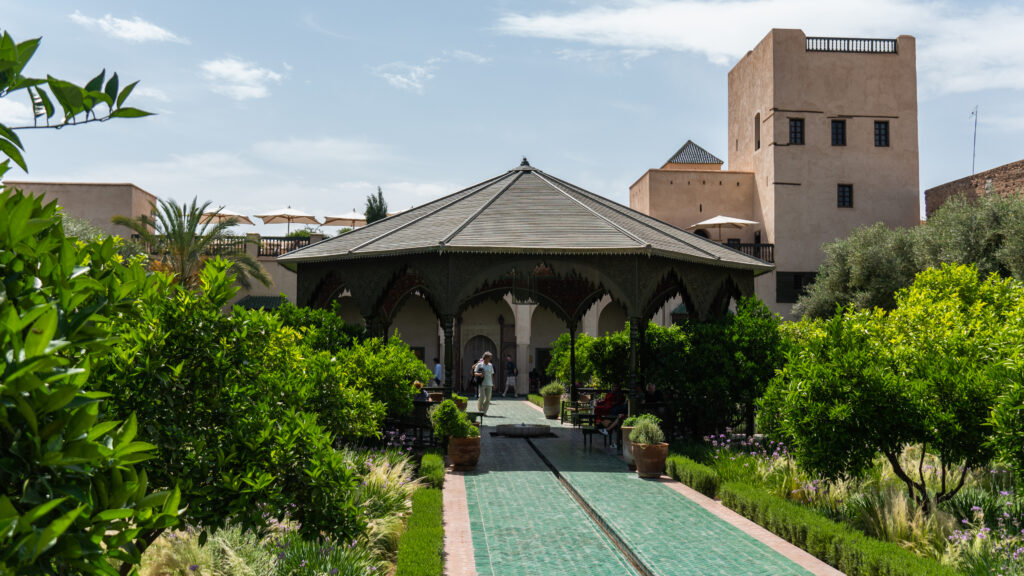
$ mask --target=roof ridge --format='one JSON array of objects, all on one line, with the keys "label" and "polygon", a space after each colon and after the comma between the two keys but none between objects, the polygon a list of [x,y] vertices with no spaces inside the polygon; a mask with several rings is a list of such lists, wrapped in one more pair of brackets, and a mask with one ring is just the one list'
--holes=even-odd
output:
[{"label": "roof ridge", "polygon": [[[688,139],[668,160],[666,163],[697,164],[724,164],[724,161],[715,156],[699,145],[692,141],[692,139]],[[684,152],[691,146],[696,149],[689,158],[685,157]]]},{"label": "roof ridge", "polygon": [[536,175],[571,200],[575,202],[593,214],[618,230],[623,234],[631,238],[641,247],[650,248],[651,244],[641,239],[624,228],[615,223],[603,215],[600,214],[576,198],[569,194],[564,190],[546,177],[544,173],[538,170]]},{"label": "roof ridge", "polygon": [[[625,209],[648,218],[652,218],[643,213],[621,205],[601,196],[569,183],[551,175],[551,178],[558,181],[563,184],[611,209]],[[661,235],[682,243],[687,246],[706,254],[710,257],[721,261],[721,257],[700,247],[690,243],[684,239],[676,237],[661,230],[645,221],[635,218],[630,214],[624,214],[625,216],[633,218],[633,220]],[[679,229],[667,223],[662,223],[681,232],[690,234],[684,230]]]},{"label": "roof ridge", "polygon": [[[482,182],[475,186],[476,190],[473,190],[467,194],[460,196],[441,206],[392,229],[349,249],[348,253],[352,253],[364,247],[390,235],[406,228],[444,209],[453,204],[477,193],[506,177],[513,172],[509,171],[501,175]],[[451,198],[459,195],[459,191],[449,196]],[[472,190],[473,186],[463,190]]]},{"label": "roof ridge", "polygon": [[449,234],[439,242],[440,247],[444,246],[463,230],[488,207],[494,203],[498,197],[502,195],[514,184],[519,180],[524,172],[518,171],[512,181],[490,199],[486,202],[467,218]]}]

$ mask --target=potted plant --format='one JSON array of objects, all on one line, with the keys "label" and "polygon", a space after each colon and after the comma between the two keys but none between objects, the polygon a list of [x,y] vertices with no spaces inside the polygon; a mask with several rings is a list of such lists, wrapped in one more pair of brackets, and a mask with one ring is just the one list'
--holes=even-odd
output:
[{"label": "potted plant", "polygon": [[636,424],[642,420],[648,420],[660,425],[661,419],[654,414],[644,413],[646,414],[632,415],[624,420],[621,427],[623,441],[623,453],[624,459],[630,470],[636,469],[632,449],[632,444],[630,440],[630,435]]},{"label": "potted plant", "polygon": [[564,387],[561,383],[553,382],[541,388],[539,392],[543,398],[543,408],[544,414],[547,419],[555,419],[559,417],[561,405],[561,398],[564,392]]},{"label": "potted plant", "polygon": [[657,423],[648,419],[639,419],[635,424],[629,438],[632,445],[632,452],[638,476],[645,478],[655,478],[660,476],[664,470],[668,452],[668,443],[664,442],[664,434]]},{"label": "potted plant", "polygon": [[447,445],[448,456],[455,470],[471,470],[475,468],[481,452],[480,444],[479,429],[470,422],[465,412],[460,410],[452,399],[446,399],[437,406],[431,413],[431,419],[434,429],[435,435],[442,438],[448,438]]},{"label": "potted plant", "polygon": [[468,404],[468,398],[457,394],[453,393],[451,398],[458,408],[460,410],[464,412],[467,408]]}]

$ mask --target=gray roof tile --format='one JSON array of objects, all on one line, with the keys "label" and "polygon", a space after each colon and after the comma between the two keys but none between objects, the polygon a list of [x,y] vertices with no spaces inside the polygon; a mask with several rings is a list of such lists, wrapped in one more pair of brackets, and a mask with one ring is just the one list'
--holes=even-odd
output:
[{"label": "gray roof tile", "polygon": [[689,140],[666,162],[668,163],[693,164],[723,164],[722,160],[716,157],[698,145]]},{"label": "gray roof tile", "polygon": [[772,270],[771,265],[722,245],[676,228],[528,166],[520,166],[490,180],[339,236],[301,248],[280,257],[282,263],[340,260],[407,253],[454,252],[489,252],[609,254],[645,254],[760,271]]}]

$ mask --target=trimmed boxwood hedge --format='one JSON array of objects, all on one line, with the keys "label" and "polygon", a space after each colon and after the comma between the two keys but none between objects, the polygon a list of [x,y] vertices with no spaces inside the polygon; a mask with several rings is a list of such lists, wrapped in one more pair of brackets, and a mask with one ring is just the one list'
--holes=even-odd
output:
[{"label": "trimmed boxwood hedge", "polygon": [[440,454],[428,452],[423,455],[420,466],[420,474],[433,488],[442,488],[445,471],[443,458]]},{"label": "trimmed boxwood hedge", "polygon": [[443,572],[443,547],[444,543],[442,490],[424,487],[416,491],[413,496],[413,504],[406,531],[399,540],[396,564],[396,576],[441,576]]},{"label": "trimmed boxwood hedge", "polygon": [[538,406],[543,407],[544,404],[543,397],[537,394],[528,394],[528,400]]},{"label": "trimmed boxwood hedge", "polygon": [[669,457],[666,462],[666,473],[672,478],[711,498],[715,498],[722,482],[721,478],[715,470],[705,465],[695,462],[687,457],[675,455]]},{"label": "trimmed boxwood hedge", "polygon": [[957,574],[953,569],[946,567],[931,559],[920,557],[894,543],[875,540],[853,529],[830,520],[801,505],[786,500],[755,487],[738,482],[730,482],[720,485],[719,494],[724,505],[851,576],[894,576],[901,575],[944,576]]}]

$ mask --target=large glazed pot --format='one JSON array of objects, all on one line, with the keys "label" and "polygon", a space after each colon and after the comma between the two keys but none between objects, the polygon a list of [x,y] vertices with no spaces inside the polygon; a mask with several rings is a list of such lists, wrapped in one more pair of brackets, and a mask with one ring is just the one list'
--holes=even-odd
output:
[{"label": "large glazed pot", "polygon": [[669,443],[661,443],[659,444],[633,444],[632,447],[634,459],[638,476],[645,478],[654,478],[659,477],[663,473],[668,452]]},{"label": "large glazed pot", "polygon": [[448,444],[448,456],[452,463],[455,470],[462,471],[473,470],[477,464],[481,452],[480,437],[464,438],[450,437]]},{"label": "large glazed pot", "polygon": [[629,438],[634,427],[621,426],[622,434],[622,440],[623,456],[627,465],[630,470],[635,470],[636,468],[632,451],[632,444]]},{"label": "large glazed pot", "polygon": [[559,417],[561,404],[561,395],[546,395],[542,397],[544,402],[543,408],[544,414],[547,419],[555,419]]}]

